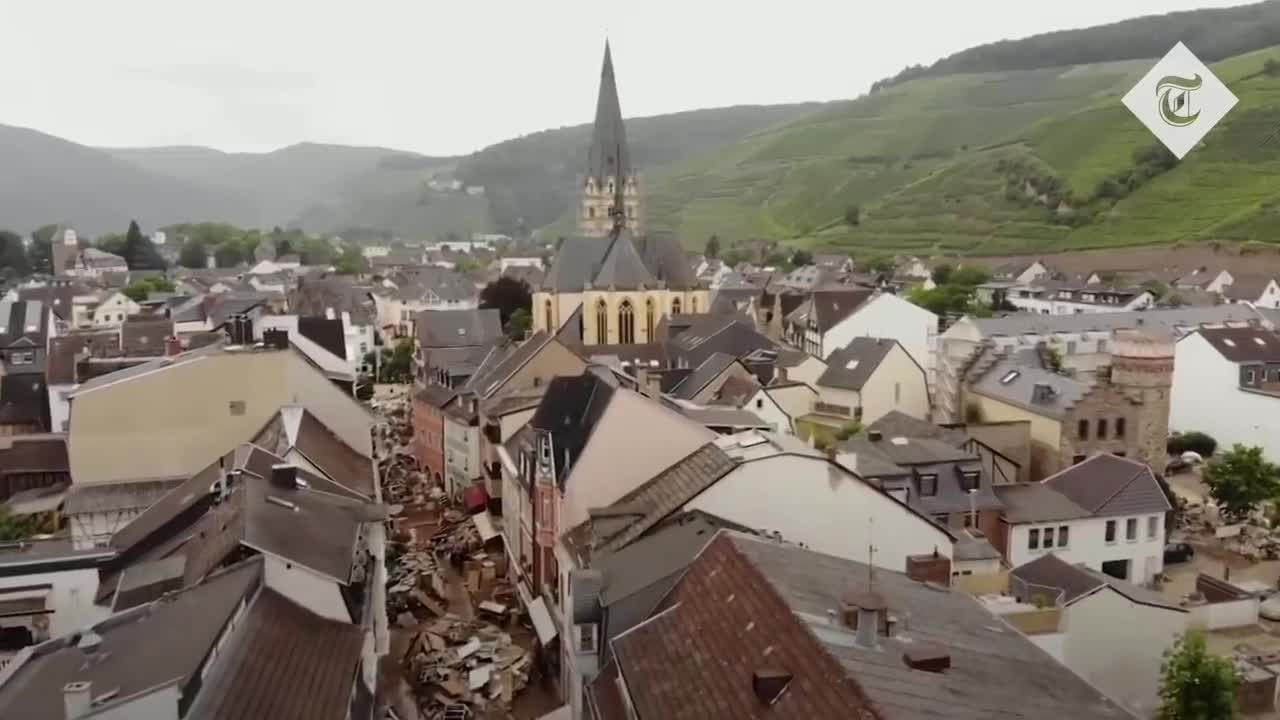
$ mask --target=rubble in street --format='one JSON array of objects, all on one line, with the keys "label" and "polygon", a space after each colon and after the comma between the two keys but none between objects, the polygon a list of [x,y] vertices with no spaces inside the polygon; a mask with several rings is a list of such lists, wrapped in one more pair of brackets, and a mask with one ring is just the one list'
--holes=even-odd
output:
[{"label": "rubble in street", "polygon": [[531,653],[513,641],[519,605],[505,572],[506,557],[500,548],[486,547],[471,516],[454,505],[441,487],[430,482],[411,452],[412,430],[409,417],[408,398],[387,399],[372,405],[388,420],[379,430],[379,466],[384,501],[390,506],[387,611],[395,629],[409,640],[393,646],[421,719],[432,720],[473,717],[505,717],[515,695],[527,686],[534,659]]}]

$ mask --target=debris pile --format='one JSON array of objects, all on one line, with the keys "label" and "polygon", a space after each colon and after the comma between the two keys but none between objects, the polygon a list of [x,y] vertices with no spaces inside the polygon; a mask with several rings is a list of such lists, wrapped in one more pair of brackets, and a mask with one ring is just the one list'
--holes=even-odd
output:
[{"label": "debris pile", "polygon": [[483,621],[465,621],[452,614],[447,614],[423,625],[410,647],[406,665],[420,706],[427,710],[429,717],[441,717],[450,705],[466,704],[478,711],[494,705],[508,706],[515,694],[526,686],[532,659],[524,649],[513,644],[510,635]]}]

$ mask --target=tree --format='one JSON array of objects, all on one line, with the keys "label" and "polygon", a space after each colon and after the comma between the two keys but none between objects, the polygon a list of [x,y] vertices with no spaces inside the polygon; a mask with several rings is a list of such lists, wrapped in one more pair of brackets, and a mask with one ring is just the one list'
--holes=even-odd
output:
[{"label": "tree", "polygon": [[125,295],[136,302],[141,302],[146,300],[152,292],[174,292],[175,286],[173,282],[158,276],[153,276],[132,281],[122,291]]},{"label": "tree", "polygon": [[981,267],[970,265],[961,265],[951,272],[949,279],[950,284],[965,288],[972,289],[981,284],[989,281],[989,272]]},{"label": "tree", "polygon": [[341,255],[334,264],[335,272],[341,275],[357,275],[368,271],[368,263],[358,246],[353,246],[345,249]]},{"label": "tree", "polygon": [[809,250],[803,249],[797,249],[791,257],[790,261],[793,267],[802,267],[814,264],[814,259],[813,255]]},{"label": "tree", "polygon": [[164,263],[154,245],[147,237],[143,235],[136,221],[131,221],[125,236],[125,241],[121,254],[130,269],[164,269]]},{"label": "tree", "polygon": [[1269,58],[1263,62],[1263,72],[1265,75],[1272,76],[1280,75],[1280,61],[1278,61],[1274,58]]},{"label": "tree", "polygon": [[504,275],[485,286],[480,294],[480,308],[495,308],[499,310],[501,324],[506,327],[513,314],[520,309],[524,309],[527,314],[531,311],[532,299],[530,288],[525,280]]},{"label": "tree", "polygon": [[32,242],[27,252],[29,266],[32,272],[52,274],[52,238],[57,229],[57,225],[46,225],[31,232]]},{"label": "tree", "polygon": [[214,252],[215,262],[218,268],[227,268],[234,267],[242,262],[243,258],[240,243],[235,240],[229,240],[217,246]]},{"label": "tree", "polygon": [[1176,456],[1188,451],[1196,452],[1203,458],[1208,458],[1213,455],[1217,448],[1217,441],[1211,436],[1201,431],[1190,431],[1188,432],[1175,434],[1169,437],[1166,444],[1167,452]]},{"label": "tree", "polygon": [[93,245],[104,252],[121,256],[123,257],[125,252],[126,236],[118,233],[108,233],[97,238]]},{"label": "tree", "polygon": [[7,273],[15,277],[23,277],[30,273],[30,264],[26,248],[23,245],[22,239],[18,234],[7,231],[0,231],[0,277]]},{"label": "tree", "polygon": [[301,263],[308,265],[320,265],[324,266],[331,265],[339,254],[328,241],[320,238],[308,238],[302,242],[301,251]]},{"label": "tree", "polygon": [[407,383],[412,381],[414,344],[412,338],[401,338],[391,353],[383,353],[380,363],[375,361],[375,352],[383,352],[380,350],[368,353],[364,359],[366,364],[377,367],[379,374],[376,382],[389,383]]},{"label": "tree", "polygon": [[843,425],[840,429],[835,432],[835,438],[842,442],[862,432],[863,426],[861,422],[857,420],[851,420]]},{"label": "tree", "polygon": [[850,226],[856,226],[860,224],[860,208],[857,206],[850,206],[845,210],[844,217],[845,222]]},{"label": "tree", "polygon": [[0,542],[13,542],[27,539],[41,531],[41,523],[36,516],[14,515],[8,507],[0,504]]},{"label": "tree", "polygon": [[869,272],[880,274],[892,274],[896,269],[896,264],[893,258],[887,255],[877,255],[869,258],[862,263],[862,267]]},{"label": "tree", "polygon": [[507,335],[513,339],[520,340],[525,338],[531,326],[532,318],[529,311],[522,307],[516,309],[511,315],[505,326],[505,331]]},{"label": "tree", "polygon": [[948,283],[954,269],[951,265],[945,263],[941,263],[932,268],[931,277],[934,283],[938,285],[944,285]]},{"label": "tree", "polygon": [[1276,496],[1280,489],[1280,468],[1265,460],[1260,447],[1247,447],[1236,443],[1230,451],[1216,456],[1205,465],[1202,477],[1211,497],[1216,501],[1223,514],[1233,519],[1242,519],[1252,512],[1260,503]]},{"label": "tree", "polygon": [[182,248],[179,254],[178,262],[181,266],[189,268],[202,268],[206,267],[208,255],[203,244],[195,241],[188,241]]},{"label": "tree", "polygon": [[1160,707],[1156,714],[1157,720],[1234,720],[1239,717],[1236,707],[1234,693],[1238,677],[1231,660],[1207,652],[1203,633],[1198,630],[1189,630],[1180,637],[1166,654],[1162,667],[1159,687]]},{"label": "tree", "polygon": [[721,245],[718,235],[712,234],[708,239],[705,246],[704,255],[709,259],[716,259],[720,257]]}]

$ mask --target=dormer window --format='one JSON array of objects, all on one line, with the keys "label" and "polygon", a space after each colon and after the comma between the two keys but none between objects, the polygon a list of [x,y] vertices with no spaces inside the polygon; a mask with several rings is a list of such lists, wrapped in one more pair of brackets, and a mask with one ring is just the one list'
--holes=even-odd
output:
[{"label": "dormer window", "polygon": [[923,497],[931,497],[937,495],[937,481],[938,477],[936,473],[925,473],[919,475],[920,495]]},{"label": "dormer window", "polygon": [[963,470],[961,473],[961,487],[966,492],[977,490],[979,486],[979,472],[975,470]]}]

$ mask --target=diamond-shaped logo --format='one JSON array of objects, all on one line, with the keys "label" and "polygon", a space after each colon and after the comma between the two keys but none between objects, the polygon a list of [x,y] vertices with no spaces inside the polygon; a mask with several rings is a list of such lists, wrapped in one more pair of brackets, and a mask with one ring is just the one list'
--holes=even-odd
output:
[{"label": "diamond-shaped logo", "polygon": [[1180,160],[1236,105],[1239,99],[1180,41],[1124,96],[1122,103]]}]

